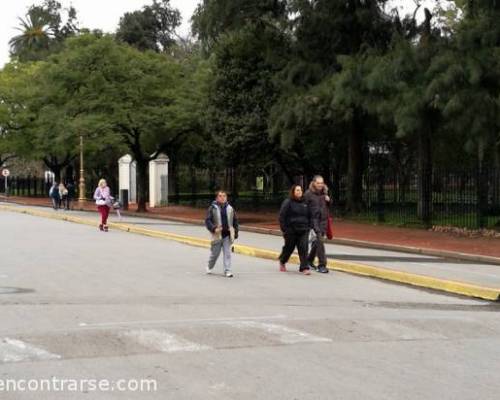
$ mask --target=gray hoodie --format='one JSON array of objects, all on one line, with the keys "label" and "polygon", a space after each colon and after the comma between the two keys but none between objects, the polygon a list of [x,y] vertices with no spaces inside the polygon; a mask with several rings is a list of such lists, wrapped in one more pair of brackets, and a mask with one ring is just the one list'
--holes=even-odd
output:
[{"label": "gray hoodie", "polygon": [[309,187],[304,196],[307,203],[310,209],[311,215],[311,220],[313,228],[316,234],[322,235],[326,234],[328,221],[329,211],[329,202],[326,201],[325,197],[328,193],[328,189],[326,185],[321,192],[316,191],[314,187],[312,181]]}]

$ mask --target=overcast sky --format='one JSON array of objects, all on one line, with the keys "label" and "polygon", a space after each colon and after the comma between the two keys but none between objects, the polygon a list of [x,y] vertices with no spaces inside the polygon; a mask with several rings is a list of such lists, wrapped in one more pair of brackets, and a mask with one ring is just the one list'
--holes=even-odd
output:
[{"label": "overcast sky", "polygon": [[[125,12],[140,9],[143,5],[152,3],[152,1],[146,0],[58,0],[66,7],[71,4],[77,9],[80,26],[92,29],[100,29],[106,32],[111,32],[115,30],[120,18]],[[12,37],[19,33],[15,28],[19,24],[18,17],[23,17],[31,4],[39,4],[43,0],[0,0],[0,69],[9,60],[9,50],[8,41]],[[190,30],[189,20],[199,0],[171,0],[171,4],[182,12],[183,23],[180,29],[182,35],[187,34]],[[391,3],[396,4],[401,7],[406,11],[412,9],[414,5],[414,0],[392,0]],[[426,0],[426,2],[431,2],[434,0]]]}]

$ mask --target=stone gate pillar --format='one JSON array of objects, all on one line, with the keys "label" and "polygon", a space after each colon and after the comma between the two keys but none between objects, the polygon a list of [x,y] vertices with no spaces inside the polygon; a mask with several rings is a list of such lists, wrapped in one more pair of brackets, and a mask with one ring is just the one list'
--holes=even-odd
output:
[{"label": "stone gate pillar", "polygon": [[129,196],[128,203],[135,203],[137,199],[136,195],[137,187],[136,181],[137,179],[136,166],[136,162],[133,160],[131,155],[127,154],[122,157],[118,160],[119,168],[119,193],[121,193],[121,190],[128,190]]},{"label": "stone gate pillar", "polygon": [[169,159],[167,155],[161,153],[157,158],[149,163],[149,206],[152,207],[164,206],[168,204],[168,167]]}]

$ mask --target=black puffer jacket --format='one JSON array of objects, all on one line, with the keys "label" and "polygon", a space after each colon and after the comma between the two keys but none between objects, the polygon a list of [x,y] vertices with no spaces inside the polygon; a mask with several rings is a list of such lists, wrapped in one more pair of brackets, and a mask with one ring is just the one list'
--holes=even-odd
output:
[{"label": "black puffer jacket", "polygon": [[317,234],[325,235],[327,230],[327,224],[329,213],[329,204],[325,198],[328,190],[325,185],[325,190],[319,192],[315,191],[311,184],[304,196],[305,200],[309,207],[311,215],[312,228],[315,232]]},{"label": "black puffer jacket", "polygon": [[288,233],[303,232],[311,229],[311,216],[309,207],[302,197],[300,200],[292,199],[286,199],[282,204],[279,217],[280,227],[283,233]]}]

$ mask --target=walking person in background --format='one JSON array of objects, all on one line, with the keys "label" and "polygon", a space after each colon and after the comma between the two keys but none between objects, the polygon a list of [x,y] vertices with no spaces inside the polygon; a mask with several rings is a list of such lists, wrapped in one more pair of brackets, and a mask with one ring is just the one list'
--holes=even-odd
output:
[{"label": "walking person in background", "polygon": [[110,194],[110,190],[105,179],[101,179],[94,193],[94,198],[96,202],[97,207],[101,217],[101,221],[98,228],[102,231],[108,232],[108,227],[107,222],[109,215],[110,209],[112,205],[112,198]]},{"label": "walking person in background", "polygon": [[232,245],[238,237],[238,233],[239,227],[237,218],[234,208],[227,202],[227,193],[221,190],[217,192],[215,201],[210,205],[205,222],[206,228],[212,233],[211,252],[207,268],[206,270],[207,274],[211,274],[214,267],[222,250],[223,254],[224,275],[227,277],[233,277],[231,266],[231,257]]},{"label": "walking person in background", "polygon": [[72,203],[75,198],[76,194],[76,190],[75,185],[73,182],[74,181],[69,181],[66,186],[68,192],[66,204],[67,208],[65,209],[69,210],[72,209]]},{"label": "walking person in background", "polygon": [[[330,199],[328,195],[328,189],[325,184],[322,176],[318,175],[313,178],[308,190],[305,192],[305,200],[310,208],[312,225],[312,231],[313,239],[308,258],[309,266],[321,273],[328,273],[329,271],[326,267],[327,262],[324,242],[327,230],[329,214],[329,209]],[[319,260],[319,264],[316,270],[314,263],[317,256]]]},{"label": "walking person in background", "polygon": [[65,208],[63,209],[67,210],[67,203],[68,195],[68,191],[65,185],[61,182],[58,187],[59,195],[59,204],[60,208]]},{"label": "walking person in background", "polygon": [[280,227],[283,234],[285,243],[279,258],[281,272],[286,272],[286,265],[296,246],[299,255],[300,263],[300,267],[299,271],[306,275],[310,275],[310,268],[308,264],[308,243],[309,233],[311,229],[311,215],[309,207],[305,201],[303,195],[303,190],[301,186],[296,184],[291,187],[289,198],[285,200],[282,204],[279,216]]},{"label": "walking person in background", "polygon": [[49,191],[49,196],[52,202],[52,203],[54,210],[58,210],[60,205],[60,199],[58,183],[54,181]]}]

